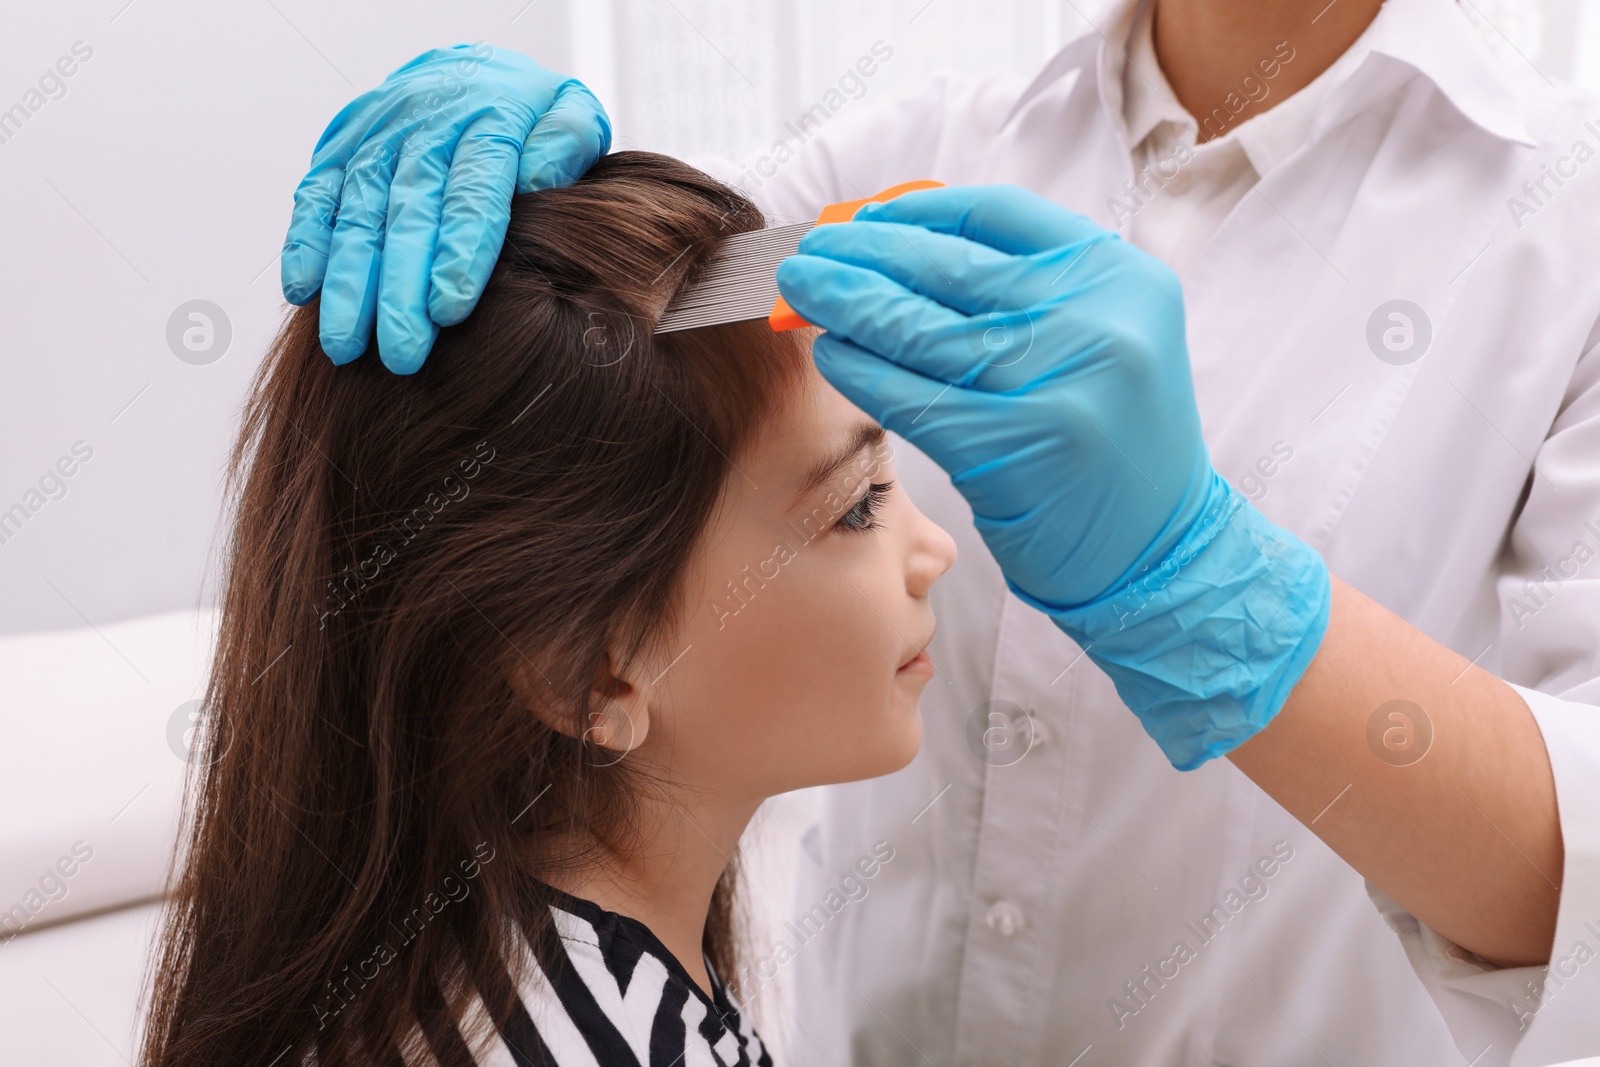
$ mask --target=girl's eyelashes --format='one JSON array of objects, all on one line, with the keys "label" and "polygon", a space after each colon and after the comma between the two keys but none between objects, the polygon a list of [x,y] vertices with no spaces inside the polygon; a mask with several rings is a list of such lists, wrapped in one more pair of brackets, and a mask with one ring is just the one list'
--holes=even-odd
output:
[{"label": "girl's eyelashes", "polygon": [[881,524],[876,521],[877,510],[887,496],[894,483],[891,481],[882,483],[872,483],[865,495],[840,517],[836,525],[841,528],[856,532],[864,532],[881,528]]}]

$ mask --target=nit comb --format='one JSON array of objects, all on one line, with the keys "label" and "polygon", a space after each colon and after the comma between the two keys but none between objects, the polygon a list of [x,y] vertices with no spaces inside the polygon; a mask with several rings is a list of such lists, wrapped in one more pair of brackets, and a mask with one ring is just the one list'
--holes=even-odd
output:
[{"label": "nit comb", "polygon": [[850,221],[856,210],[868,202],[884,202],[910,191],[943,186],[940,181],[918,180],[895,185],[870,197],[827,205],[815,220],[737,234],[726,239],[714,258],[707,265],[700,280],[680,291],[667,306],[653,332],[662,333],[765,318],[775,332],[809,325],[780,296],[774,274],[781,260],[795,253],[802,237],[818,225]]}]

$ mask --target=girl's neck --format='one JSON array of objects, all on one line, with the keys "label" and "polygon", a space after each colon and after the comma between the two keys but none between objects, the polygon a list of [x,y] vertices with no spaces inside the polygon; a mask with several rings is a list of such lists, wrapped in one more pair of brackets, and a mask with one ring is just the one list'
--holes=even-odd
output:
[{"label": "girl's neck", "polygon": [[709,997],[712,990],[702,951],[706,921],[714,889],[734,856],[741,835],[759,806],[759,801],[717,804],[681,799],[659,803],[640,801],[637,821],[629,838],[638,846],[602,865],[548,874],[545,879],[560,889],[645,924]]}]

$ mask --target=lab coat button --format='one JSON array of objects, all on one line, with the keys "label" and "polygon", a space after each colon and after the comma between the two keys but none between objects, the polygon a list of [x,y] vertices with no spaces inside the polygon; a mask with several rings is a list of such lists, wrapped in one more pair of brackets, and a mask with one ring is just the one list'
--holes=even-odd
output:
[{"label": "lab coat button", "polygon": [[1019,906],[1008,900],[999,900],[990,906],[985,917],[989,927],[1002,937],[1009,939],[1021,930],[1025,922],[1024,914]]},{"label": "lab coat button", "polygon": [[1042,720],[1030,712],[1028,716],[1029,721],[1030,751],[1045,744],[1050,740],[1049,731]]}]

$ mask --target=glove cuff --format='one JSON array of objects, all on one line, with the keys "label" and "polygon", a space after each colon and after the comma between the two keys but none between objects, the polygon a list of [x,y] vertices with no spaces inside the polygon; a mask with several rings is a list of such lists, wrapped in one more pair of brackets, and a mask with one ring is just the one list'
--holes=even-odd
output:
[{"label": "glove cuff", "polygon": [[1048,605],[1007,582],[1018,597],[1049,615],[1112,679],[1118,692],[1177,769],[1187,771],[1228,752],[1259,732],[1277,714],[1320,646],[1328,621],[1331,598],[1330,574],[1319,554],[1291,533],[1271,523],[1214,470],[1201,512],[1162,560],[1092,601],[1068,608]]}]

